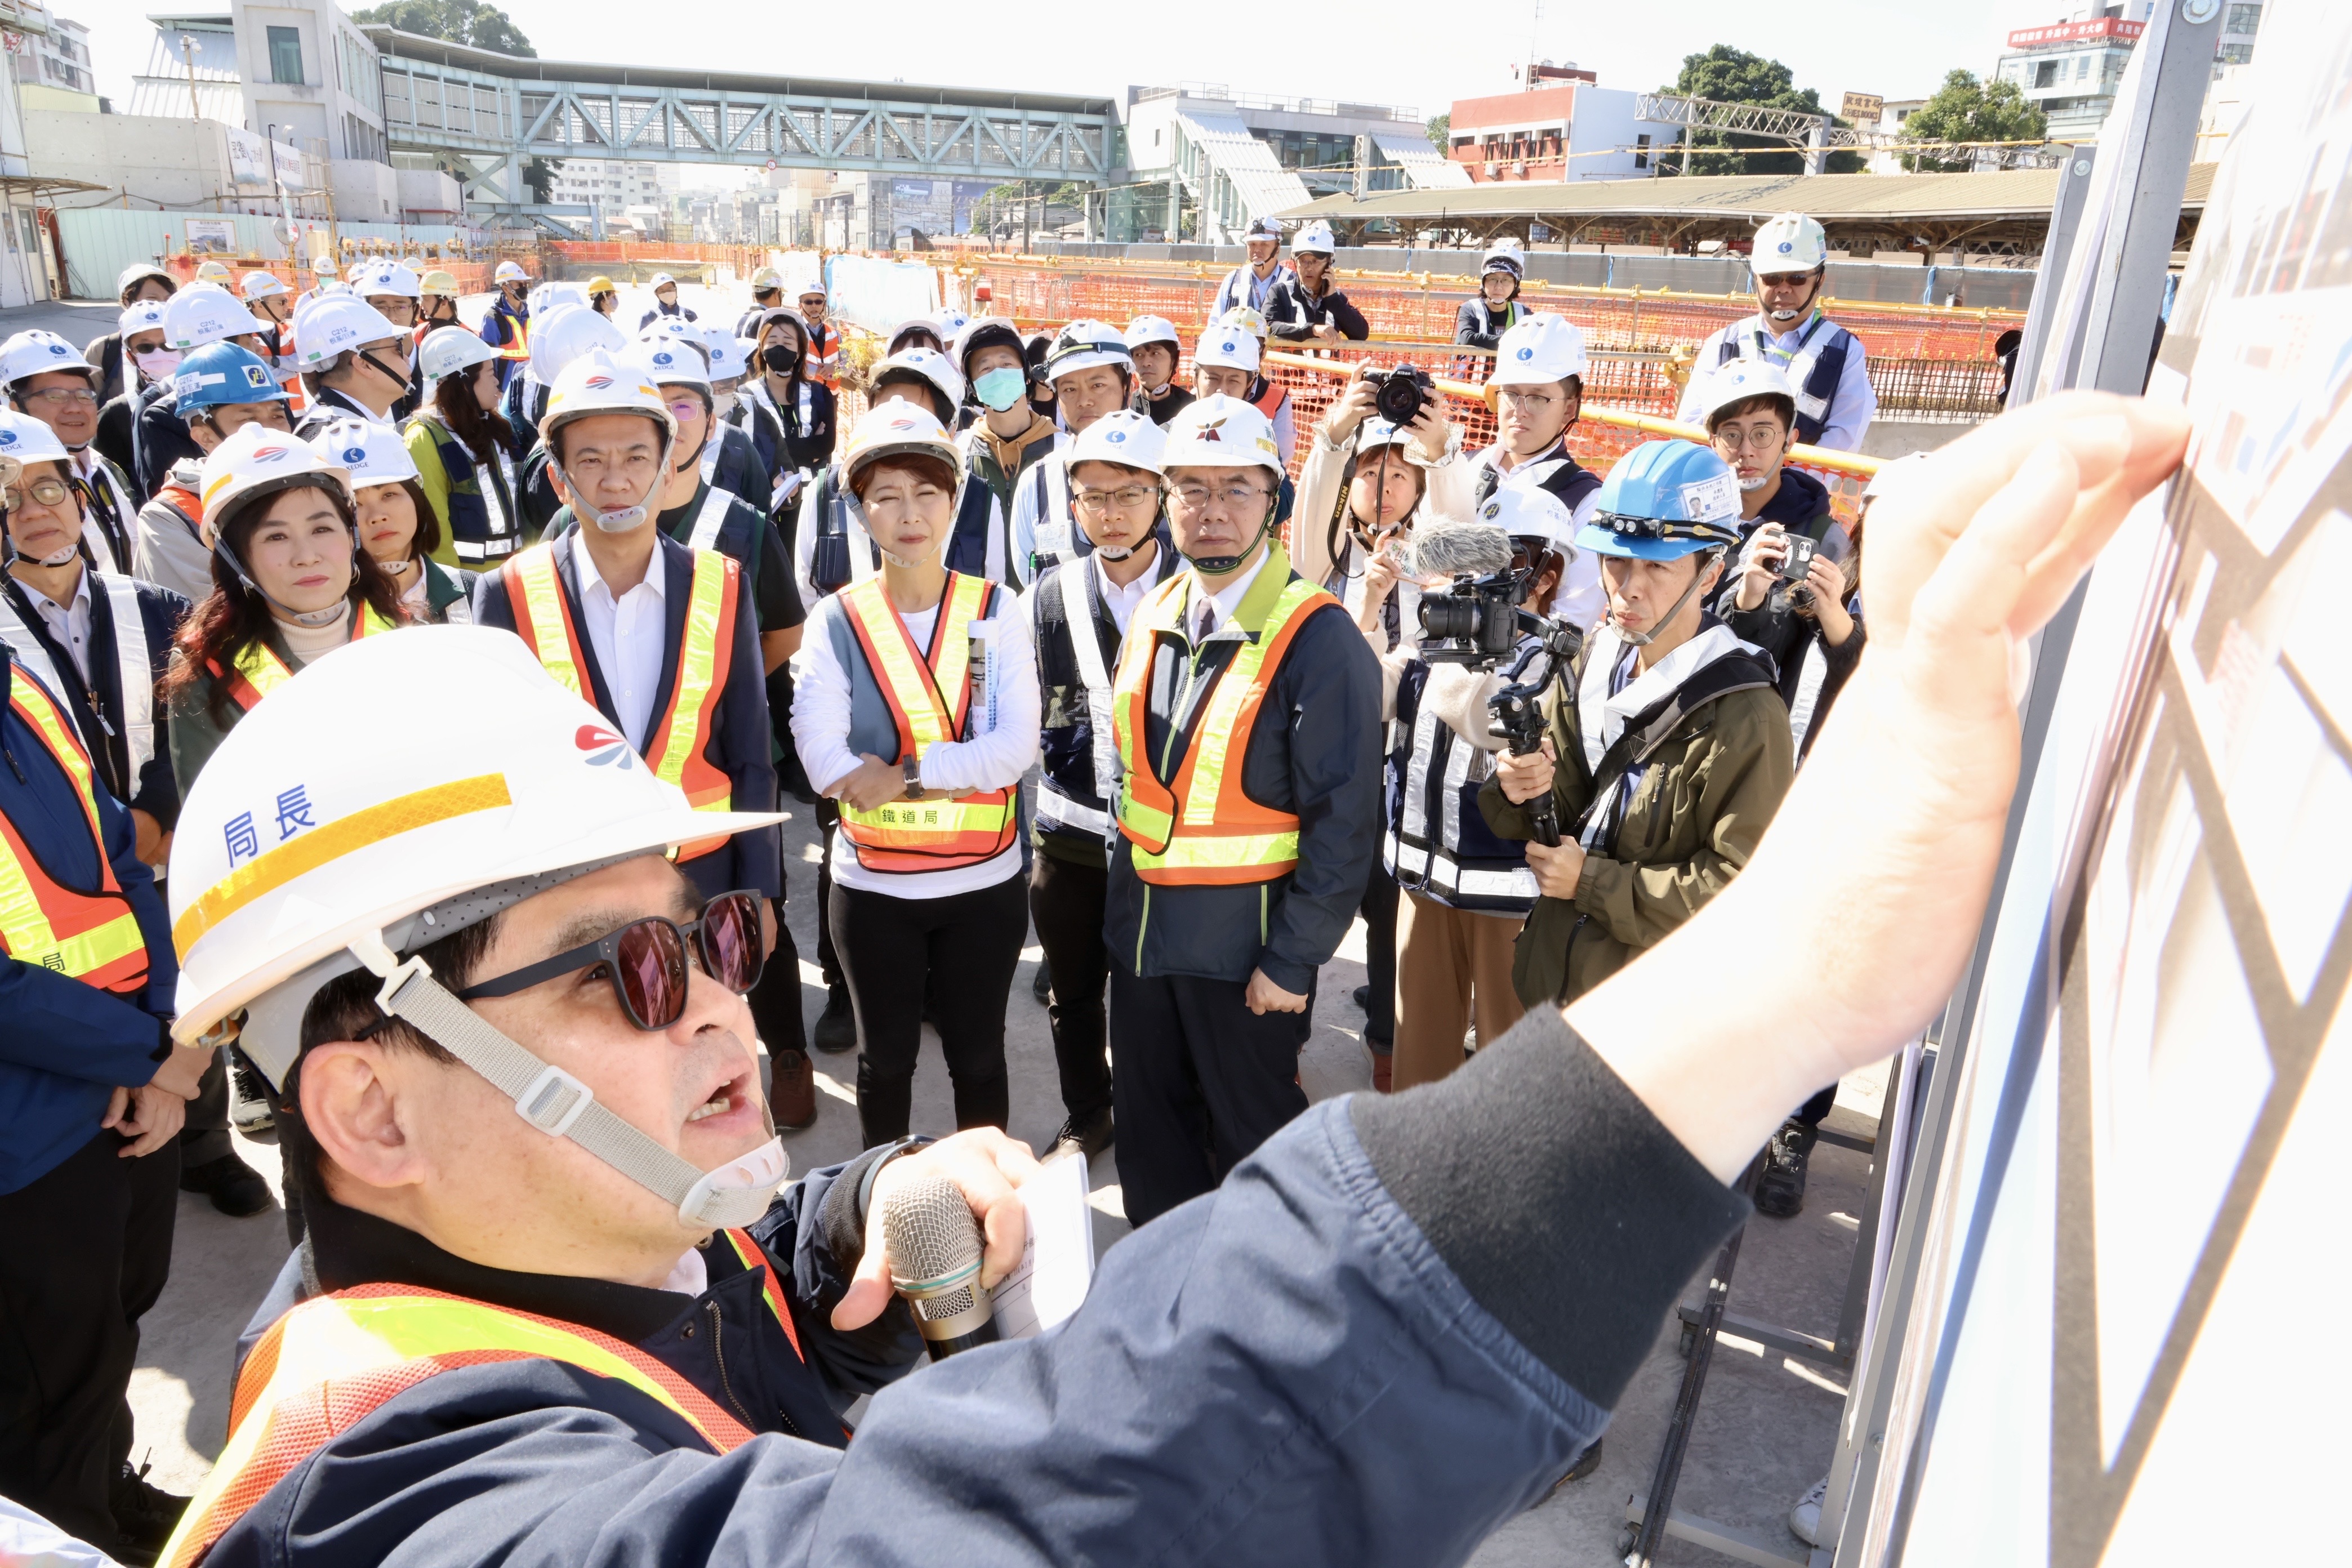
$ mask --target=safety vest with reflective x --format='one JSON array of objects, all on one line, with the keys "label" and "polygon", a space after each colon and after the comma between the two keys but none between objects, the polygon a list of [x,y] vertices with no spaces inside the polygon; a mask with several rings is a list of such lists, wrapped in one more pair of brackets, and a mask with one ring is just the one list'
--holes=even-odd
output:
[{"label": "safety vest with reflective x", "polygon": [[0,815],[0,948],[16,961],[42,965],[120,996],[136,994],[148,984],[148,957],[137,920],[114,874],[99,820],[91,762],[71,723],[44,690],[19,671],[10,685],[9,708],[37,735],[74,787],[96,847],[101,884],[95,893],[67,887],[45,868],[15,823]]},{"label": "safety vest with reflective x", "polygon": [[[751,1433],[688,1379],[646,1352],[602,1332],[565,1321],[410,1286],[376,1283],[308,1300],[284,1315],[258,1339],[239,1373],[232,1400],[228,1440],[212,1473],[191,1501],[160,1561],[175,1568],[190,1568],[287,1474],[394,1397],[441,1373],[495,1363],[548,1359],[634,1388],[680,1418],[712,1453],[726,1454],[750,1440]],[[765,1298],[798,1352],[799,1342],[765,1254],[747,1232],[724,1232],[747,1266],[766,1267]]]},{"label": "safety vest with reflective x", "polygon": [[[900,756],[922,757],[933,746],[962,736],[973,697],[971,632],[973,622],[989,620],[997,604],[998,585],[977,576],[949,573],[928,649],[919,646],[886,595],[883,577],[869,575],[838,595],[850,627],[896,725]],[[892,802],[869,811],[841,804],[841,829],[857,848],[859,865],[877,871],[908,873],[942,870],[984,862],[1012,847],[1018,826],[1013,789],[998,788],[951,799]]]},{"label": "safety vest with reflective x", "polygon": [[[697,550],[673,684],[643,757],[648,768],[659,778],[682,789],[695,810],[723,813],[731,809],[732,778],[709,757],[730,669],[740,570],[736,561],[717,552]],[[562,586],[551,544],[542,544],[509,557],[499,568],[514,616],[515,628],[542,665],[565,689],[593,704],[595,699],[583,673],[588,658]],[[677,859],[690,860],[720,848],[728,839],[722,835],[680,846]],[[666,569],[658,552],[649,570]]]},{"label": "safety vest with reflective x", "polygon": [[[236,657],[226,672],[217,659],[208,659],[206,668],[216,681],[220,681],[241,711],[249,711],[296,674],[265,640],[257,639]],[[352,618],[352,640],[394,629],[394,625],[362,599]]]},{"label": "safety vest with reflective x", "polygon": [[[1297,863],[1299,821],[1295,814],[1265,807],[1244,793],[1242,773],[1254,724],[1294,636],[1316,608],[1339,603],[1328,593],[1293,576],[1286,550],[1276,542],[1233,618],[1199,648],[1191,647],[1186,628],[1197,574],[1188,570],[1169,579],[1137,607],[1120,657],[1113,710],[1123,776],[1118,814],[1119,832],[1129,841],[1131,864],[1141,880],[1159,885],[1237,885],[1272,881]],[[1180,679],[1167,715],[1167,741],[1157,757],[1146,757],[1145,739],[1159,642],[1164,637],[1176,643]],[[1222,668],[1201,662],[1204,649],[1227,637],[1240,643]],[[1203,680],[1213,683],[1204,697],[1197,689]]]}]

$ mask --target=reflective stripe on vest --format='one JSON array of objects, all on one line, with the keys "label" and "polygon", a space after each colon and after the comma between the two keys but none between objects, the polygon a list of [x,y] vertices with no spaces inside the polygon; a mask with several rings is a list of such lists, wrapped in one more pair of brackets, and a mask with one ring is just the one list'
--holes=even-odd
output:
[{"label": "reflective stripe on vest", "polygon": [[[731,778],[708,758],[730,668],[740,569],[732,559],[714,552],[698,551],[673,683],[643,758],[655,775],[681,788],[697,810],[722,812],[731,810]],[[583,673],[588,658],[560,582],[551,544],[540,544],[509,558],[499,568],[517,630],[549,673],[571,693],[593,703],[593,694]],[[710,853],[727,842],[723,835],[681,846],[677,858],[682,861]]]},{"label": "reflective stripe on vest", "polygon": [[1141,755],[1158,641],[1162,636],[1184,639],[1196,573],[1181,572],[1149,595],[1137,611],[1121,653],[1115,707],[1118,749],[1123,771],[1118,828],[1130,842],[1132,867],[1150,883],[1237,885],[1274,880],[1297,862],[1298,817],[1250,801],[1242,787],[1243,763],[1259,709],[1296,633],[1314,609],[1338,602],[1320,588],[1292,577],[1287,553],[1278,542],[1269,545],[1266,560],[1234,617],[1209,639],[1231,638],[1239,644],[1194,720],[1189,743],[1171,783],[1163,782],[1182,732],[1173,728],[1173,715],[1183,712],[1201,672],[1196,652],[1189,653],[1184,681],[1171,708],[1170,753],[1152,763]]},{"label": "reflective stripe on vest", "polygon": [[787,1304],[782,1294],[778,1271],[769,1258],[764,1249],[749,1232],[740,1228],[729,1228],[722,1233],[746,1268],[759,1268],[766,1270],[762,1285],[762,1298],[795,1352],[805,1363],[806,1357]]},{"label": "reflective stripe on vest", "polygon": [[[1082,687],[1090,729],[1094,795],[1106,802],[1117,799],[1119,762],[1113,711],[1113,686],[1100,647],[1099,635],[1087,580],[1093,569],[1084,558],[1063,564],[1055,577],[1066,630],[1069,636]],[[1039,814],[1090,830],[1107,838],[1116,830],[1110,814],[1067,798],[1049,774],[1042,780],[1038,798]]]},{"label": "reflective stripe on vest", "polygon": [[[216,660],[207,660],[207,670],[225,683],[229,695],[242,711],[249,711],[296,674],[265,641],[257,640],[237,656],[231,669],[225,672]],[[374,633],[394,629],[394,625],[362,600],[354,617],[352,641]]]},{"label": "reflective stripe on vest", "polygon": [[46,691],[26,679],[11,683],[10,708],[38,735],[71,784],[80,802],[100,868],[100,887],[94,894],[66,887],[44,868],[14,823],[0,816],[0,947],[18,962],[38,964],[116,994],[130,994],[145,987],[149,965],[143,938],[107,855],[99,818],[90,760],[71,723]]},{"label": "reflective stripe on vest", "polygon": [[696,551],[709,551],[716,548],[716,542],[736,498],[732,492],[710,485],[707,489],[705,499],[696,516],[688,537],[684,542]]},{"label": "reflective stripe on vest", "polygon": [[283,1478],[394,1397],[441,1373],[502,1362],[552,1361],[635,1388],[681,1418],[713,1453],[727,1454],[750,1440],[751,1433],[688,1380],[645,1352],[589,1328],[413,1287],[372,1284],[315,1299],[294,1308],[264,1333],[240,1370],[230,1414],[230,1436],[215,1468],[187,1509],[159,1561],[181,1568],[194,1564]]},{"label": "reflective stripe on vest", "polygon": [[115,637],[121,723],[126,741],[129,766],[125,787],[135,788],[140,774],[154,756],[153,690],[154,680],[144,621],[133,583],[126,577],[100,574],[97,580],[109,600]]},{"label": "reflective stripe on vest", "polygon": [[529,324],[527,321],[508,310],[495,310],[490,313],[506,322],[512,334],[510,341],[498,351],[499,357],[510,360],[526,361],[530,358]]},{"label": "reflective stripe on vest", "polygon": [[[937,615],[929,652],[920,649],[886,595],[882,578],[869,576],[839,595],[854,635],[898,727],[901,759],[910,752],[919,760],[935,744],[954,740],[962,732],[972,694],[970,627],[993,612],[998,589],[983,579],[950,572]],[[1013,790],[1000,787],[950,800],[898,801],[866,811],[841,804],[841,829],[856,847],[860,865],[876,871],[916,873],[981,864],[1012,847],[1017,828]]]},{"label": "reflective stripe on vest", "polygon": [[1816,307],[1792,350],[1773,342],[1765,329],[1751,321],[1747,328],[1747,342],[1727,330],[1718,352],[1718,366],[1742,357],[1782,368],[1795,391],[1796,440],[1809,444],[1817,442],[1826,427],[1828,414],[1843,376],[1846,360],[1856,342],[1846,330],[1829,321]]}]

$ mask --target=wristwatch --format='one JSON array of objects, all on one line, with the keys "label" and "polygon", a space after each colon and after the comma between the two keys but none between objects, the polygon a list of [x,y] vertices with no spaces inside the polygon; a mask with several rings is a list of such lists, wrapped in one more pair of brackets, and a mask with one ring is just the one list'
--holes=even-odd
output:
[{"label": "wristwatch", "polygon": [[902,760],[902,771],[905,785],[904,795],[907,800],[919,800],[925,792],[921,780],[919,757],[910,750]]}]

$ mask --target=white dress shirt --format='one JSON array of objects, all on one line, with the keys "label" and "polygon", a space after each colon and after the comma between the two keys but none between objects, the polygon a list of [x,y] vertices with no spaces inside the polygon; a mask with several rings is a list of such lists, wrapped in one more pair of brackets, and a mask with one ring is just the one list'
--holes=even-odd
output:
[{"label": "white dress shirt", "polygon": [[67,649],[86,689],[89,684],[89,643],[92,633],[90,572],[86,568],[78,574],[77,586],[69,605],[59,605],[29,584],[23,584],[27,600],[42,619],[51,637]]},{"label": "white dress shirt", "polygon": [[657,700],[666,648],[664,580],[667,565],[657,543],[642,581],[616,598],[603,580],[585,544],[576,541],[572,554],[579,577],[579,594],[590,647],[614,702],[616,719],[625,739],[642,752]]},{"label": "white dress shirt", "polygon": [[1097,550],[1088,558],[1096,575],[1096,583],[1102,600],[1113,618],[1116,628],[1123,637],[1140,600],[1158,584],[1157,561],[1150,563],[1127,585],[1116,584],[1108,575],[1107,559]]}]

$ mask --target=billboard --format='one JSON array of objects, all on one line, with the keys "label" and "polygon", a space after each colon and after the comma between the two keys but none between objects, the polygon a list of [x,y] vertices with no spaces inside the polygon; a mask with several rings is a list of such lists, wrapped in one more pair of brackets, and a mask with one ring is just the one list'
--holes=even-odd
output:
[{"label": "billboard", "polygon": [[916,227],[929,234],[959,234],[970,231],[971,206],[995,186],[992,182],[970,180],[894,179],[890,185],[890,220],[895,231]]},{"label": "billboard", "polygon": [[1883,95],[1849,91],[1843,94],[1840,117],[1857,125],[1874,125],[1881,119],[1884,109]]}]

